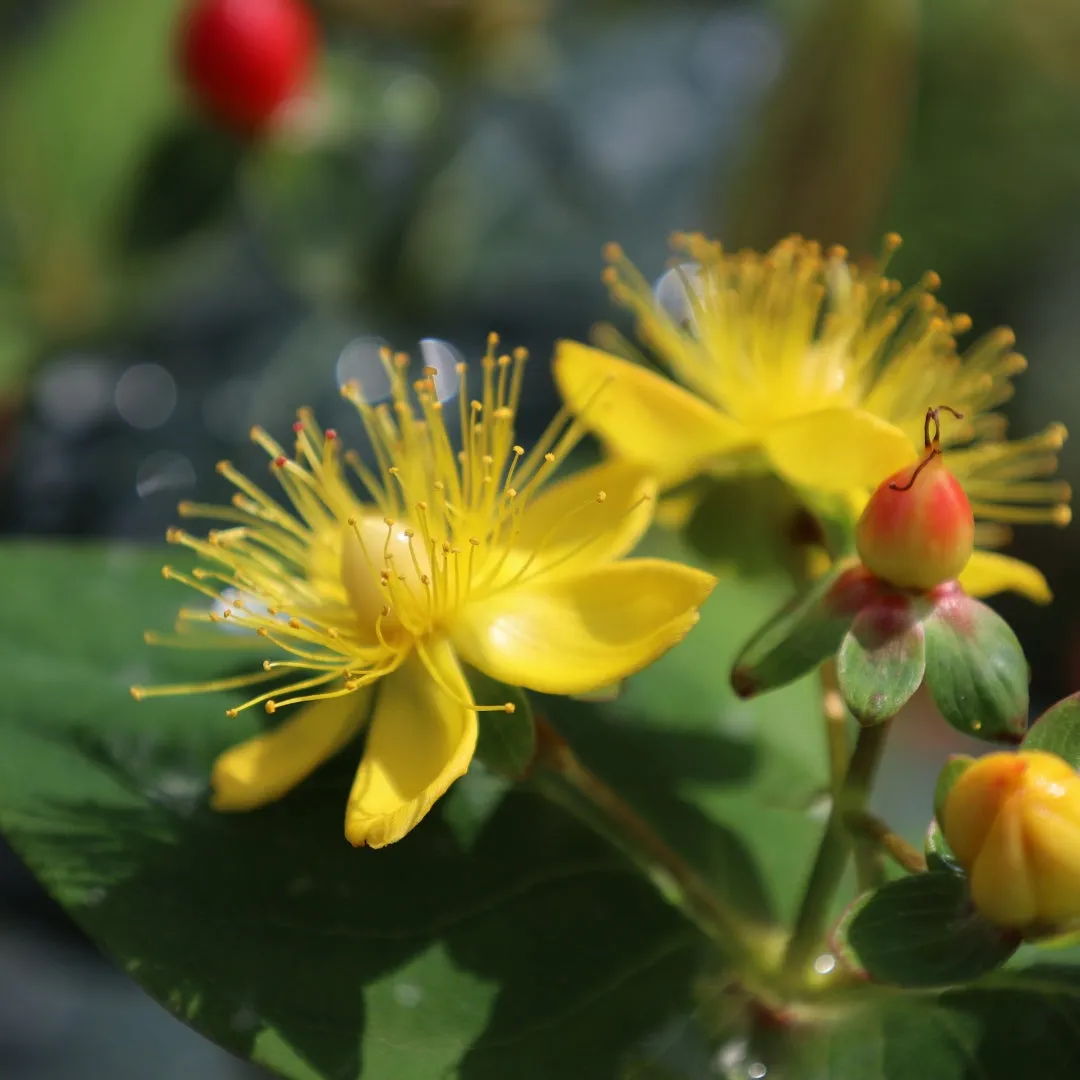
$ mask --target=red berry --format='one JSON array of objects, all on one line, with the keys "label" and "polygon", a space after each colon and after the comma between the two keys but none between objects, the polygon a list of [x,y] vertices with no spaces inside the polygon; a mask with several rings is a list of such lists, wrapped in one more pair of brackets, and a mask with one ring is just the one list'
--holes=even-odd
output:
[{"label": "red berry", "polygon": [[227,125],[246,131],[263,130],[278,111],[303,86],[311,67],[316,44],[316,27],[310,11],[301,0],[196,0],[185,14],[180,31],[178,58],[183,77],[198,102],[209,113]]},{"label": "red berry", "polygon": [[856,526],[856,546],[864,566],[879,578],[898,587],[924,591],[956,578],[970,559],[974,543],[974,518],[970,503],[961,485],[945,466],[937,431],[931,441],[929,433],[930,420],[937,424],[937,410],[929,410],[927,417],[926,456],[916,465],[901,470],[884,481],[873,493]]}]

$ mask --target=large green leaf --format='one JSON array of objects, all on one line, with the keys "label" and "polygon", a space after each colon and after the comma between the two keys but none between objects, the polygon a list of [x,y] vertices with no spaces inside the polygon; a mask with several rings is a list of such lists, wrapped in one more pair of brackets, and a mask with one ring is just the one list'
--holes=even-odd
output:
[{"label": "large green leaf", "polygon": [[781,1076],[786,1080],[1010,1080],[1031,1077],[1041,1080],[1073,1080],[1080,1055],[1080,970],[1062,964],[1040,964],[1020,970],[999,972],[968,986],[941,991],[912,991],[860,992],[861,1000],[841,1019],[812,1033],[804,1030],[764,1032],[746,1049],[744,1060],[766,1064],[769,1076]]},{"label": "large green leaf", "polygon": [[946,870],[919,874],[888,883],[861,901],[844,926],[846,942],[862,967],[874,981],[906,987],[927,987],[960,984],[1000,967],[1016,950],[1021,942],[1018,934],[1005,932],[986,921],[973,908],[968,897],[965,877]]},{"label": "large green leaf", "polygon": [[[249,815],[214,815],[205,806],[207,772],[216,752],[259,728],[254,710],[229,721],[223,696],[132,702],[127,685],[207,675],[205,657],[144,648],[140,629],[167,624],[184,594],[158,576],[158,554],[131,550],[7,547],[0,557],[5,603],[0,623],[6,706],[0,720],[0,824],[45,883],[101,945],[174,1012],[227,1047],[299,1080],[549,1077],[700,1077],[717,1061],[767,1061],[774,1077],[875,1080],[1011,1080],[1018,1075],[1068,1079],[1080,1048],[1080,984],[1071,968],[1042,966],[1000,973],[971,987],[937,993],[860,990],[851,1006],[839,1001],[808,1025],[769,1025],[726,1044],[729,990],[704,956],[701,939],[621,858],[562,812],[480,769],[469,774],[407,840],[384,851],[354,851],[342,837],[343,804],[358,748],[352,746],[277,805]],[[595,707],[547,699],[548,714],[597,768],[721,887],[745,873],[741,899],[789,911],[820,826],[804,809],[825,771],[811,688],[804,685],[748,703],[718,694],[726,666],[709,659],[730,648],[784,587],[777,582],[723,584],[694,634],[647,675],[631,679],[617,701]]]},{"label": "large green leaf", "polygon": [[[297,1078],[438,1078],[456,1069],[467,1078],[610,1076],[643,1049],[648,1034],[685,1010],[698,965],[699,937],[620,857],[571,819],[529,793],[514,791],[500,799],[452,800],[453,815],[434,814],[403,842],[385,851],[353,850],[343,839],[344,803],[359,747],[352,746],[279,804],[250,815],[217,815],[206,808],[206,778],[215,753],[260,727],[254,710],[226,719],[222,695],[132,702],[126,687],[206,673],[205,657],[145,647],[142,627],[168,625],[184,591],[160,579],[158,552],[8,546],[0,559],[5,604],[0,621],[6,704],[0,721],[0,825],[44,883],[109,953],[173,1011],[222,1044]],[[460,828],[473,806],[473,829]]]},{"label": "large green leaf", "polygon": [[[467,1077],[613,1075],[617,1062],[635,1056],[650,1030],[686,1010],[699,966],[699,937],[609,848],[551,806],[476,769],[416,832],[386,852],[353,851],[342,838],[344,801],[358,748],[349,748],[280,804],[250,815],[220,816],[205,809],[206,778],[216,753],[260,728],[255,709],[228,720],[221,695],[131,701],[127,685],[201,678],[229,669],[198,654],[150,649],[140,641],[143,627],[167,627],[186,592],[160,578],[157,552],[7,548],[0,565],[7,603],[0,621],[7,707],[0,723],[0,822],[31,866],[96,939],[174,1011],[223,1044],[298,1077],[375,1076],[440,1076],[458,1062]],[[782,580],[722,584],[695,631],[654,669],[629,681],[617,700],[599,707],[550,698],[544,712],[599,771],[719,886],[742,898],[758,917],[790,904],[820,826],[805,810],[825,777],[813,693],[798,687],[750,704],[737,701],[727,685],[727,662],[741,636],[783,593]],[[759,876],[749,848],[766,857]]]}]

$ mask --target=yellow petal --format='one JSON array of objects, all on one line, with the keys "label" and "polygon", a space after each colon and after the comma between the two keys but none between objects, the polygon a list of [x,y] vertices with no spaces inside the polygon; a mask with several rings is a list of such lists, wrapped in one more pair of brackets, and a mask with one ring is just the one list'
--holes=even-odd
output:
[{"label": "yellow petal", "polygon": [[218,811],[245,811],[258,808],[285,795],[352,738],[365,721],[369,709],[371,688],[364,688],[355,693],[306,705],[277,727],[237,745],[219,756],[213,768],[211,778],[212,791],[211,804]]},{"label": "yellow petal", "polygon": [[478,727],[470,689],[446,641],[434,641],[425,646],[425,663],[414,654],[396,672],[382,679],[365,751],[348,800],[345,823],[346,839],[355,846],[381,847],[399,840],[416,826],[452,782],[467,771],[475,749]]},{"label": "yellow petal", "polygon": [[550,581],[555,576],[572,576],[592,566],[621,557],[632,549],[650,524],[655,509],[656,482],[639,466],[617,458],[581,471],[547,488],[529,504],[521,519],[520,529],[500,577],[504,582],[519,576],[544,573]]},{"label": "yellow petal", "polygon": [[657,559],[634,559],[604,566],[575,577],[510,590],[467,605],[453,628],[453,642],[464,659],[497,680],[542,692],[560,694],[582,694],[621,680],[650,663],[682,638],[697,620],[697,609],[716,584],[712,575],[680,564]]},{"label": "yellow petal", "polygon": [[1006,804],[995,818],[972,869],[970,877],[971,894],[976,907],[991,921],[1000,926],[1022,927],[1034,921],[1038,914],[1037,902],[1029,857],[1025,844],[1022,816],[1017,806]]},{"label": "yellow petal", "polygon": [[853,409],[834,408],[814,412],[779,423],[766,432],[763,439],[765,451],[776,472],[789,483],[811,489],[840,492],[854,488],[873,488],[888,476],[916,459],[915,449],[902,430],[870,413]]},{"label": "yellow petal", "polygon": [[1025,832],[1040,921],[1060,926],[1080,916],[1080,821],[1076,820],[1078,782],[1072,773],[1065,784],[1069,796],[1037,800],[1033,798],[1025,808]]},{"label": "yellow petal", "polygon": [[981,597],[1004,591],[1014,591],[1027,597],[1036,603],[1045,605],[1051,602],[1052,594],[1045,578],[1036,568],[1016,558],[999,553],[977,549],[960,575],[959,581],[964,590],[972,596]]},{"label": "yellow petal", "polygon": [[667,485],[697,472],[708,459],[748,442],[745,430],[710,405],[657,373],[599,350],[575,342],[562,341],[558,344],[553,371],[559,389],[571,410],[578,414],[587,427],[624,458],[647,466]]}]

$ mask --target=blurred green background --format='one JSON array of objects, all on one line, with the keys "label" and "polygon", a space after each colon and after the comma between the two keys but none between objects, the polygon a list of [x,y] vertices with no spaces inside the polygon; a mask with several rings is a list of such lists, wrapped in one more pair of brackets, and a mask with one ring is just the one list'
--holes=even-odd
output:
[{"label": "blurred green background", "polygon": [[[374,371],[379,343],[424,350],[434,364],[476,355],[489,329],[535,353],[522,425],[538,431],[555,405],[545,365],[555,337],[586,335],[592,322],[613,315],[599,280],[601,243],[617,239],[646,273],[661,274],[671,230],[703,229],[731,245],[767,245],[792,230],[868,253],[886,229],[906,239],[893,268],[909,282],[929,267],[943,274],[942,300],[983,328],[1010,323],[1031,366],[1009,411],[1017,434],[1058,419],[1077,429],[1080,256],[1080,7],[1071,0],[420,0],[328,0],[314,5],[324,37],[315,78],[278,130],[243,140],[196,113],[176,76],[172,57],[181,0],[0,0],[0,518],[8,535],[159,540],[179,501],[207,482],[219,457],[255,463],[246,435],[253,421],[280,432],[303,402],[334,423],[340,381]],[[0,852],[0,1075],[5,1079],[227,1077],[253,1073],[186,1030],[98,959],[6,853]],[[1044,569],[1059,599],[1049,610],[1007,598],[999,603],[1034,659],[1035,707],[1080,686],[1080,625],[1071,531],[1035,530],[1020,533],[1013,551]],[[880,799],[900,818],[910,797],[898,774],[904,763],[941,758],[938,733],[905,732]],[[1080,456],[1067,444],[1061,471],[1075,482]]]}]

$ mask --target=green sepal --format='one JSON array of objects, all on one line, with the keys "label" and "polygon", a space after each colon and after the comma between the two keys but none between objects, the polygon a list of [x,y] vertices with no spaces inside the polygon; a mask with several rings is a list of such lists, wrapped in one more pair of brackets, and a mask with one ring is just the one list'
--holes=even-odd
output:
[{"label": "green sepal", "polygon": [[959,754],[950,756],[940,772],[934,789],[934,810],[936,821],[942,822],[945,803],[949,793],[956,780],[974,763],[975,759],[968,755]]},{"label": "green sepal", "polygon": [[928,827],[924,842],[924,852],[929,872],[949,872],[963,876],[964,872],[950,846],[946,840],[939,821],[935,818]]},{"label": "green sepal", "polygon": [[529,699],[522,689],[501,683],[474,669],[468,668],[467,677],[477,705],[492,705],[513,704],[515,711],[487,710],[478,712],[479,731],[475,757],[493,772],[512,780],[522,779],[528,772],[532,764],[536,748],[535,723]]},{"label": "green sepal", "polygon": [[1058,755],[1075,768],[1080,769],[1080,693],[1065,698],[1053,705],[1035,721],[1023,740],[1022,747],[1026,750],[1041,750]]},{"label": "green sepal", "polygon": [[1019,642],[1009,625],[990,608],[956,589],[935,599],[934,606],[924,620],[926,643],[926,683],[937,708],[947,722],[962,733],[995,742],[1019,742],[1027,727],[1028,707],[1028,666]]},{"label": "green sepal", "polygon": [[836,654],[857,613],[879,585],[861,566],[848,562],[840,565],[788,604],[753,636],[737,657],[731,672],[731,684],[738,696],[746,698],[791,682],[811,671],[828,658]]},{"label": "green sepal", "polygon": [[846,705],[858,721],[865,725],[878,724],[893,717],[914,694],[922,682],[926,664],[926,652],[923,628],[912,605],[902,598],[896,597],[873,602],[857,614],[840,647],[837,663],[837,673],[839,688]]},{"label": "green sepal", "polygon": [[966,983],[1003,965],[1022,943],[1019,933],[996,927],[975,910],[968,897],[965,877],[949,872],[927,872],[891,882],[857,901],[841,929],[845,946],[873,981],[900,987],[925,988]]}]

